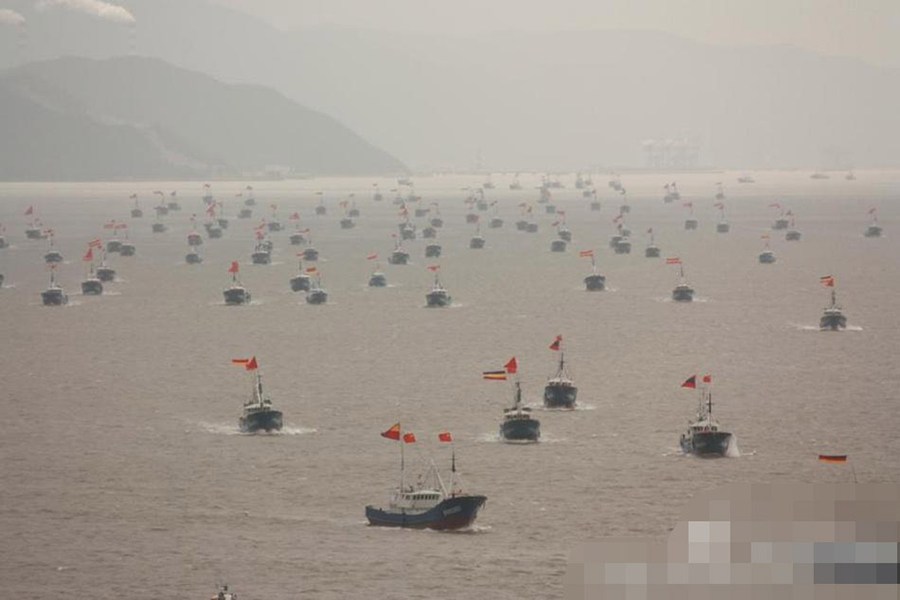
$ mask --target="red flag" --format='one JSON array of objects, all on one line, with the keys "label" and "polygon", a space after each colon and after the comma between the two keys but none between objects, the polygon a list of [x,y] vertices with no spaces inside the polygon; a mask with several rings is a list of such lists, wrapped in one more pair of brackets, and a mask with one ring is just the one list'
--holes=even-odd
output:
[{"label": "red flag", "polygon": [[592,250],[584,250],[579,252],[579,256],[582,257],[593,257],[594,255],[594,251]]},{"label": "red flag", "polygon": [[98,238],[91,240],[87,245],[91,248],[101,248],[102,246],[102,240]]},{"label": "red flag", "polygon": [[93,261],[93,247],[89,246],[89,247],[86,253],[83,257],[83,261],[88,262]]},{"label": "red flag", "polygon": [[104,224],[103,227],[105,229],[115,229],[116,224],[115,220],[113,220],[109,222]]},{"label": "red flag", "polygon": [[504,366],[505,370],[510,374],[517,374],[517,361],[515,357],[512,357]]},{"label": "red flag", "polygon": [[377,253],[373,253],[366,256],[367,260],[374,260],[378,258],[378,254]]},{"label": "red flag", "polygon": [[682,264],[681,258],[677,257],[669,257],[667,258],[666,259],[666,264]]},{"label": "red flag", "polygon": [[846,463],[848,458],[847,455],[826,455],[818,454],[818,460],[823,462],[836,463]]},{"label": "red flag", "polygon": [[835,287],[835,280],[833,276],[829,275],[829,276],[820,277],[820,282],[823,286],[828,287]]},{"label": "red flag", "polygon": [[33,214],[33,205],[27,208],[24,214],[27,216],[29,216]]},{"label": "red flag", "polygon": [[255,370],[258,368],[258,364],[256,359],[254,355],[245,365],[246,370],[250,371]]},{"label": "red flag", "polygon": [[548,348],[554,351],[559,351],[560,349],[560,345],[562,340],[562,336],[561,335],[557,335],[555,339]]},{"label": "red flag", "polygon": [[681,386],[683,388],[696,389],[696,375],[693,375],[686,380],[684,382]]},{"label": "red flag", "polygon": [[307,273],[317,273],[318,271],[317,267],[313,266],[312,267],[308,267],[306,270]]},{"label": "red flag", "polygon": [[438,265],[430,265],[426,267],[429,270],[433,272],[437,272],[440,268],[440,266]]},{"label": "red flag", "polygon": [[704,383],[710,384],[712,380],[711,375],[709,374],[703,376],[702,381]]},{"label": "red flag", "polygon": [[228,270],[229,273],[238,273],[239,271],[239,265],[238,261],[233,261],[230,266]]},{"label": "red flag", "polygon": [[128,228],[128,225],[125,223],[117,223],[114,228],[116,230],[123,230]]},{"label": "red flag", "polygon": [[410,432],[403,434],[403,439],[404,443],[414,443],[416,442],[416,438],[414,434],[415,433]]},{"label": "red flag", "polygon": [[438,436],[440,442],[452,442],[452,437],[450,432],[441,432]]},{"label": "red flag", "polygon": [[400,441],[401,427],[399,422],[392,426],[387,430],[381,433],[381,436],[390,439]]},{"label": "red flag", "polygon": [[232,364],[237,365],[246,366],[250,361],[250,359],[244,359],[246,358],[242,359],[233,359],[231,360]]}]

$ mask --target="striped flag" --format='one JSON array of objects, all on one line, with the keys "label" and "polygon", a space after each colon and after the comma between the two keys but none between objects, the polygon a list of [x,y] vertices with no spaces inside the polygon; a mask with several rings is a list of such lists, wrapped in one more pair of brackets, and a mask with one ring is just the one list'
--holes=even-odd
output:
[{"label": "striped flag", "polygon": [[483,373],[483,379],[488,380],[507,380],[507,375],[505,371],[488,371]]},{"label": "striped flag", "polygon": [[378,258],[378,254],[377,253],[373,253],[366,256],[367,260],[374,260]]},{"label": "striped flag", "polygon": [[823,286],[828,287],[835,287],[835,280],[833,276],[829,275],[830,276],[826,276],[820,277],[820,282]]},{"label": "striped flag", "polygon": [[822,462],[833,463],[846,463],[848,459],[848,455],[828,455],[818,454],[818,460]]},{"label": "striped flag", "polygon": [[666,259],[666,264],[682,264],[681,258],[677,257],[669,257],[667,258]]},{"label": "striped flag", "polygon": [[591,250],[584,250],[579,252],[579,256],[582,257],[592,257],[594,256],[594,252],[591,248]]},{"label": "striped flag", "polygon": [[681,388],[696,389],[696,375],[693,375],[690,377],[681,384]]}]

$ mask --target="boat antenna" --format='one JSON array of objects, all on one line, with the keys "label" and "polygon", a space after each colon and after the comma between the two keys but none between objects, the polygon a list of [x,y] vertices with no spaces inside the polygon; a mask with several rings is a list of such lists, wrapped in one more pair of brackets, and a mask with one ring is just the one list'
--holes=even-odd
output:
[{"label": "boat antenna", "polygon": [[404,454],[404,449],[405,443],[403,440],[402,431],[401,427],[400,439],[398,440],[400,447],[400,486],[399,488],[401,493],[403,492],[404,480],[405,461]]}]

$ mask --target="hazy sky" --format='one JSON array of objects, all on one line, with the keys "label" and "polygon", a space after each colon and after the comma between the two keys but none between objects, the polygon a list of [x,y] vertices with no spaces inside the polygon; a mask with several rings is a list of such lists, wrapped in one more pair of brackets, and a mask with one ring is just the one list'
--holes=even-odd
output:
[{"label": "hazy sky", "polygon": [[877,64],[900,67],[900,0],[512,0],[211,0],[258,16],[280,28],[295,29],[325,26],[354,27],[386,30],[466,32],[492,30],[645,29],[666,31],[699,41],[726,44],[790,44],[825,53],[858,57]]}]

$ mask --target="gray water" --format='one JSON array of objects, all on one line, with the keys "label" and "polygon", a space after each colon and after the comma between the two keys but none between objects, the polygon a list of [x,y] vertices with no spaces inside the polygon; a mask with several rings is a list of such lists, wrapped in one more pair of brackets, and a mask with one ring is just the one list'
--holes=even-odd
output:
[{"label": "gray water", "polygon": [[[596,175],[603,210],[592,213],[569,177],[553,201],[564,210],[575,240],[564,255],[549,252],[553,220],[536,201],[538,177],[522,177],[523,191],[508,191],[508,177],[494,176],[498,189],[486,192],[506,221],[502,230],[482,228],[488,247],[469,251],[463,187],[481,184],[480,176],[415,177],[423,205],[439,201],[446,226],[438,233],[444,257],[425,260],[423,239],[407,243],[412,265],[386,265],[398,219],[389,180],[379,180],[386,200],[373,203],[369,178],[257,182],[253,220],[236,220],[244,181],[212,183],[232,223],[222,239],[205,241],[202,266],[184,265],[190,213],[203,214],[201,182],[70,184],[0,184],[0,218],[12,247],[0,251],[3,387],[0,429],[0,583],[7,598],[32,598],[207,598],[226,580],[245,600],[295,598],[559,598],[571,548],[608,535],[664,535],[694,492],[732,481],[849,481],[891,481],[900,480],[897,351],[900,346],[900,172],[860,172],[857,181],[809,179],[804,172],[759,172],[753,185],[736,184],[738,173],[626,174],[634,252],[616,257],[607,246],[620,200]],[[437,442],[438,431],[451,430],[466,490],[489,496],[472,531],[451,534],[367,527],[363,506],[385,503],[398,476],[398,446],[378,434],[398,420],[420,439],[406,454],[413,471],[432,457],[447,475],[450,448]],[[287,283],[298,269],[288,230],[275,234],[274,265],[252,267],[253,228],[273,202],[283,223],[296,210],[311,229],[329,302],[310,307]],[[714,375],[715,415],[737,438],[740,456],[713,461],[684,457],[677,449],[679,435],[696,408],[694,394],[678,386],[693,373]],[[137,257],[110,257],[121,278],[101,297],[80,297],[84,247],[112,218],[128,221]],[[481,371],[498,369],[515,354],[525,395],[543,424],[540,444],[500,444],[496,429],[512,394],[508,383],[482,381]],[[251,382],[230,359],[257,355],[266,387],[287,423],[279,435],[239,435],[236,422]],[[71,299],[67,308],[42,308],[39,293],[47,284],[46,242],[24,240],[25,209],[33,204],[67,259],[57,272]],[[556,355],[546,347],[561,333],[581,406],[573,412],[539,411],[542,383],[553,371]],[[851,327],[840,333],[817,332],[818,317],[829,298],[818,277],[833,274]],[[776,213],[772,201],[794,210],[803,241],[786,244],[782,232],[771,232],[775,265],[756,262]],[[168,234],[150,234],[155,189],[177,190],[184,210],[167,216]],[[255,298],[251,306],[225,307],[221,295],[231,260],[241,260],[241,278]],[[664,257],[680,256],[699,301],[685,306],[667,300],[678,274]],[[698,232],[682,230],[687,208],[662,202],[663,184],[674,179],[701,223]],[[435,262],[455,304],[447,309],[423,309]],[[593,248],[611,290],[587,294],[581,282],[591,266],[577,251]],[[715,234],[714,182],[724,181],[730,234]],[[353,193],[362,214],[355,230],[340,230],[338,202]],[[535,236],[515,231],[519,202],[531,202],[541,229]],[[391,287],[368,289],[371,252],[379,252]],[[870,207],[878,207],[884,238],[863,238]],[[663,258],[644,259],[645,231],[653,226]],[[815,459],[817,453],[849,453],[851,465],[825,465]],[[131,192],[139,193],[146,217],[130,220]],[[313,216],[322,189],[329,215]]]}]

